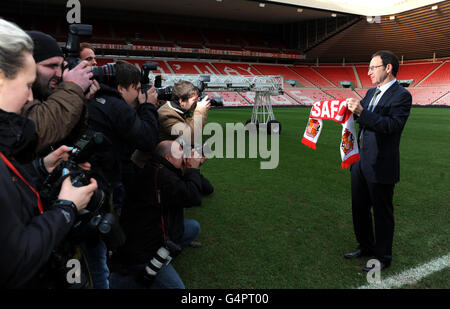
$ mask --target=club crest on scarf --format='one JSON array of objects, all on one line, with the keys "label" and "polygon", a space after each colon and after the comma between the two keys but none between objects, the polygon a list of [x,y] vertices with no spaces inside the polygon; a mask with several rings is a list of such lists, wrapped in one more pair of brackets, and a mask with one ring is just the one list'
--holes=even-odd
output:
[{"label": "club crest on scarf", "polygon": [[306,130],[306,134],[310,137],[314,139],[319,132],[321,126],[319,121],[315,119],[309,119],[309,122]]},{"label": "club crest on scarf", "polygon": [[354,149],[354,135],[347,129],[345,129],[345,131],[342,137],[341,146],[342,151],[347,155],[349,153]]}]

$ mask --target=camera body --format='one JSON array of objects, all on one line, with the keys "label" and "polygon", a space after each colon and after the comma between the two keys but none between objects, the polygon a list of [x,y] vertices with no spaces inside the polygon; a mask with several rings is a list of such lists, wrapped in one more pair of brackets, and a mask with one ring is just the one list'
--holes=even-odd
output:
[{"label": "camera body", "polygon": [[[103,151],[111,146],[110,142],[102,133],[88,130],[80,138],[75,144],[68,160],[61,163],[48,175],[43,184],[41,191],[41,196],[51,205],[58,199],[58,195],[61,189],[62,182],[69,176],[73,187],[81,187],[90,184],[90,180],[93,176],[91,171],[82,170],[77,164],[86,162],[98,151]],[[86,208],[80,211],[69,235],[69,239],[77,243],[92,240],[94,236],[100,236],[107,244],[111,248],[116,248],[124,242],[123,235],[113,215],[109,213],[103,214],[101,211],[104,205],[108,203],[106,194],[98,187],[94,192]],[[70,170],[70,173],[63,175],[64,169]]]},{"label": "camera body", "polygon": [[[82,61],[79,57],[80,47],[80,38],[83,37],[87,38],[92,36],[92,25],[84,24],[70,24],[67,38],[66,45],[63,49],[65,56],[66,65],[63,69],[63,71],[67,68],[71,70],[78,65]],[[114,85],[116,73],[115,67],[115,63],[108,63],[102,66],[92,66],[93,79],[97,80],[98,82],[110,85]]]}]

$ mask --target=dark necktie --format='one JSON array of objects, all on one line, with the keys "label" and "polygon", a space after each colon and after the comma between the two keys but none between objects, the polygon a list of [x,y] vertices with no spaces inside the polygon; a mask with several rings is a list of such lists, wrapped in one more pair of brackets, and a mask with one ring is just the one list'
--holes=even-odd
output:
[{"label": "dark necktie", "polygon": [[377,88],[373,97],[370,103],[368,109],[370,110],[368,111],[373,111],[373,108],[375,104],[377,96],[381,93],[381,90],[378,88]]},{"label": "dark necktie", "polygon": [[[373,110],[377,97],[381,92],[382,91],[378,88],[377,88],[371,101],[369,104],[368,110],[370,111],[374,111]],[[362,129],[361,132],[359,140],[359,148],[362,149],[363,145],[363,135],[365,131],[365,129]]]}]

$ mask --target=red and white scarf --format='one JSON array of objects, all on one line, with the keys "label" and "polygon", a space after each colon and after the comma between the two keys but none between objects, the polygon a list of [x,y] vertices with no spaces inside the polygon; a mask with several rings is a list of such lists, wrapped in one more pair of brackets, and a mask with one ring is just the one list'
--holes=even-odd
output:
[{"label": "red and white scarf", "polygon": [[340,150],[342,162],[341,166],[344,169],[349,167],[360,159],[353,114],[347,107],[347,99],[338,99],[334,100],[320,101],[313,103],[309,119],[301,142],[312,149],[316,149],[316,145],[323,127],[322,119],[327,119],[335,121],[342,124],[342,137],[340,145]]}]

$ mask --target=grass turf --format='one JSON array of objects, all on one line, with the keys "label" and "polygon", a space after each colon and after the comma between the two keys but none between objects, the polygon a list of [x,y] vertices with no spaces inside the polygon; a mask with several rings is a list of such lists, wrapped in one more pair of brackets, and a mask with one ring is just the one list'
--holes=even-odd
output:
[{"label": "grass turf", "polygon": [[[199,239],[203,244],[202,248],[184,250],[174,263],[187,288],[246,288],[250,289],[351,288],[366,284],[366,275],[361,270],[367,260],[344,260],[342,254],[356,247],[352,226],[349,171],[341,169],[339,147],[341,125],[330,121],[324,121],[324,128],[317,146],[317,150],[312,150],[299,142],[305,128],[310,108],[279,108],[274,110],[276,117],[282,124],[279,148],[280,158],[278,168],[270,170],[260,170],[260,162],[268,159],[209,159],[201,169],[203,174],[213,183],[215,190],[212,196],[204,198],[202,206],[186,210],[186,217],[199,220],[202,230]],[[401,181],[395,186],[394,203],[394,213],[396,221],[392,266],[381,273],[382,277],[396,274],[449,252],[450,228],[450,145],[450,109],[435,109],[413,108],[402,137],[401,146]],[[208,122],[229,123],[245,122],[251,115],[251,109],[210,110]],[[429,288],[450,287],[449,271],[445,270],[429,278],[418,286]]]}]

